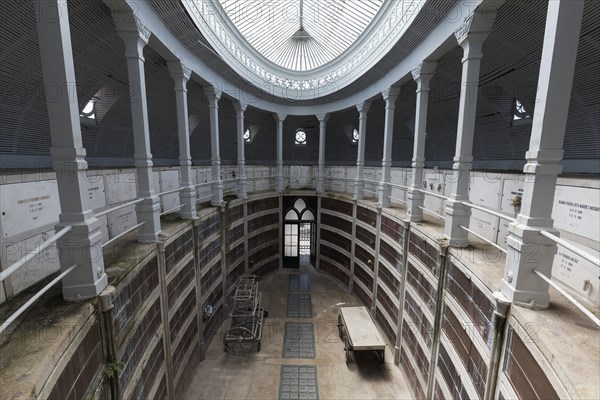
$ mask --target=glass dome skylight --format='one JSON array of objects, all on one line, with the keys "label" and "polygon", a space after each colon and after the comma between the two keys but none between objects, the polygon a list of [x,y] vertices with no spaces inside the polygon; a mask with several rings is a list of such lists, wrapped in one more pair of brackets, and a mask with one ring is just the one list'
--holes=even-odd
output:
[{"label": "glass dome skylight", "polygon": [[231,21],[245,39],[260,53],[270,61],[284,68],[296,71],[308,71],[319,67],[334,59],[352,45],[373,19],[383,4],[384,0],[269,0],[265,1],[251,0],[218,0]]},{"label": "glass dome skylight", "polygon": [[299,0],[179,0],[206,40],[218,55],[239,75],[256,86],[267,90],[274,95],[294,101],[301,100],[310,100],[330,94],[352,83],[379,62],[409,28],[427,0]]}]

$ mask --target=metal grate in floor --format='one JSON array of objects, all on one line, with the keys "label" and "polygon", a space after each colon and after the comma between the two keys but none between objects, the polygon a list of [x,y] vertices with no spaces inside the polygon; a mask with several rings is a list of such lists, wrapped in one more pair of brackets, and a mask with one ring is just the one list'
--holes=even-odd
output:
[{"label": "metal grate in floor", "polygon": [[319,398],[317,375],[317,366],[312,366],[281,365],[279,397],[280,400],[318,400]]},{"label": "metal grate in floor", "polygon": [[311,299],[311,294],[288,294],[286,314],[286,317],[291,318],[312,318]]},{"label": "metal grate in floor", "polygon": [[300,274],[290,274],[288,282],[288,291],[299,291],[310,292],[310,281],[308,275]]},{"label": "metal grate in floor", "polygon": [[286,322],[285,327],[283,353],[283,357],[288,358],[315,358],[315,340],[313,323]]}]

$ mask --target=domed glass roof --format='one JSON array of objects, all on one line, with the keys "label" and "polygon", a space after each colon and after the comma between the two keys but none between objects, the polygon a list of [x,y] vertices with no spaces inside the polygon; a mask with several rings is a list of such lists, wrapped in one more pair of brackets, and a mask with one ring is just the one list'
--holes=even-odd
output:
[{"label": "domed glass roof", "polygon": [[265,1],[251,0],[219,0],[223,10],[236,28],[252,47],[270,61],[281,67],[295,71],[309,71],[330,62],[350,47],[367,27],[381,8],[385,0],[269,0]]}]

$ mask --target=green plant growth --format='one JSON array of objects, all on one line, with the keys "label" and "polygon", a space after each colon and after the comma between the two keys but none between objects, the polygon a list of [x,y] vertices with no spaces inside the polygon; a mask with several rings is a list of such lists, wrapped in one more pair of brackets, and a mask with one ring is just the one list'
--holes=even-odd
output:
[{"label": "green plant growth", "polygon": [[106,364],[105,369],[105,373],[106,377],[111,379],[118,375],[122,370],[123,366],[123,362],[117,360]]}]

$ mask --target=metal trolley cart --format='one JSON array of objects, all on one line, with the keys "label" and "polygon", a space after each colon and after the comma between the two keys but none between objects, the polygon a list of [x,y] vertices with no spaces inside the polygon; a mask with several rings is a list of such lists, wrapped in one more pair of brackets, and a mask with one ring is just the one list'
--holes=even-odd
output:
[{"label": "metal trolley cart", "polygon": [[344,343],[344,349],[346,353],[346,363],[349,364],[353,359],[357,351],[376,351],[380,361],[383,364],[385,360],[385,343],[377,328],[367,310],[363,305],[357,307],[340,307],[338,318],[338,327],[339,335]]},{"label": "metal trolley cart", "polygon": [[229,321],[228,328],[223,339],[225,352],[229,350],[231,344],[236,344],[244,348],[249,348],[257,343],[257,351],[260,351],[263,323],[264,319],[268,314],[261,306],[261,293],[258,289],[258,283],[255,275],[242,275],[236,287],[233,298],[233,305],[229,317]]}]

